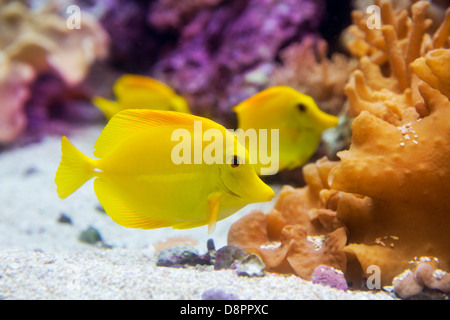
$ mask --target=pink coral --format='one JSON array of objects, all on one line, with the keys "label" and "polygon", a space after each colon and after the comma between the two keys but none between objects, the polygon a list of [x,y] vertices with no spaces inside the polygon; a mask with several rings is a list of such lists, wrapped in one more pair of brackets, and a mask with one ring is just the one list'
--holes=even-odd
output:
[{"label": "pink coral", "polygon": [[429,289],[438,290],[446,293],[450,293],[450,274],[437,268],[438,262],[435,258],[422,257],[412,262],[415,264],[415,270],[408,269],[400,275],[394,278],[393,283],[396,294],[403,298],[408,298],[420,294],[425,289]]},{"label": "pink coral", "polygon": [[1,1],[0,6],[0,62],[2,66],[0,78],[0,144],[7,144],[16,140],[23,132],[27,126],[27,117],[24,111],[24,107],[29,95],[30,86],[39,74],[49,72],[57,75],[70,87],[77,85],[85,78],[90,67],[96,59],[100,59],[106,57],[108,50],[108,37],[100,25],[93,17],[86,13],[81,20],[81,29],[72,30],[67,27],[66,19],[57,14],[54,7],[47,5],[40,10],[33,10],[20,1]]},{"label": "pink coral", "polygon": [[23,111],[23,107],[30,94],[28,85],[35,79],[35,73],[33,69],[26,64],[11,62],[8,57],[0,52],[0,145],[8,143],[15,140],[22,132],[25,129],[27,122],[26,116]]},{"label": "pink coral", "polygon": [[343,273],[340,271],[328,266],[324,265],[319,265],[314,271],[311,277],[311,281],[314,283],[318,283],[327,286],[339,289],[344,291],[348,289],[348,286]]}]

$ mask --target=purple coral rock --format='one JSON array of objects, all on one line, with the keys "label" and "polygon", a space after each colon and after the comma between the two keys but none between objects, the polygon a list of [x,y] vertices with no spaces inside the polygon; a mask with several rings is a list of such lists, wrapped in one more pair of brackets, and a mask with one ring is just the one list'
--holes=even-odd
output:
[{"label": "purple coral rock", "polygon": [[189,246],[185,246],[181,245],[164,249],[159,253],[158,258],[156,265],[158,266],[179,268],[183,268],[187,266],[206,265],[210,265],[214,264],[215,258],[215,250],[210,250],[206,253],[201,255],[195,247]]},{"label": "purple coral rock", "polygon": [[[158,64],[155,71],[157,75],[187,97],[195,112],[200,114],[205,113],[213,107],[218,107],[218,115],[228,115],[232,106],[267,86],[271,71],[270,66],[274,64],[280,49],[293,42],[299,41],[306,35],[317,33],[324,8],[324,1],[300,0],[232,0],[215,4],[196,12],[185,27],[180,32],[179,45]],[[257,82],[253,81],[255,77],[247,75],[256,70],[260,73]]]},{"label": "purple coral rock", "polygon": [[311,282],[316,283],[346,291],[348,288],[348,286],[343,273],[341,271],[325,265],[319,265],[314,271],[311,277]]},{"label": "purple coral rock", "polygon": [[194,261],[195,261],[199,258],[199,254],[197,250],[193,247],[189,246],[174,246],[176,247],[171,247],[163,250],[159,253],[158,258],[156,265],[158,266],[171,267],[181,267],[186,264],[195,265]]},{"label": "purple coral rock", "polygon": [[217,251],[214,267],[215,270],[228,269],[230,269],[233,264],[237,261],[244,259],[248,254],[244,251],[238,247],[234,246],[225,246]]},{"label": "purple coral rock", "polygon": [[209,289],[211,290],[206,290],[202,295],[202,300],[239,300],[239,298],[235,295],[231,293],[227,293],[221,290],[213,289]]}]

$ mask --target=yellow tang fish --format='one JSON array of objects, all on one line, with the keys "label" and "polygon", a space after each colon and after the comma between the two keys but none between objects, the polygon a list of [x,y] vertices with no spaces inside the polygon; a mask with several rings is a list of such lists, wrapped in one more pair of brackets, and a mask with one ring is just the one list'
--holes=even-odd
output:
[{"label": "yellow tang fish", "polygon": [[139,75],[125,74],[118,79],[114,84],[113,91],[117,101],[112,101],[99,97],[94,97],[93,102],[98,108],[102,110],[105,115],[108,119],[112,118],[117,112],[127,109],[142,109],[165,110],[182,112],[187,113],[191,113],[185,99],[168,86],[155,79]]},{"label": "yellow tang fish", "polygon": [[[250,203],[269,201],[274,197],[274,191],[258,177],[252,165],[248,163],[248,154],[246,149],[238,143],[236,137],[222,126],[209,119],[178,112],[135,109],[120,112],[109,121],[96,142],[93,154],[99,159],[93,159],[84,155],[71,144],[66,137],[62,137],[62,156],[55,180],[59,197],[66,198],[87,181],[95,176],[94,189],[98,199],[109,216],[120,225],[132,228],[150,229],[170,226],[176,229],[191,228],[208,224],[210,234],[214,229],[216,222],[225,218]],[[180,142],[172,141],[174,130],[179,129],[194,135],[190,140],[181,142],[190,143],[197,138],[195,129],[200,122],[202,129],[201,134],[209,129],[214,129],[224,137],[233,141],[235,145],[223,144],[223,160],[210,164],[181,163],[175,164],[173,156],[174,150],[179,150]],[[199,143],[200,152],[212,147],[203,140]],[[182,151],[194,154],[199,152],[193,148]]]},{"label": "yellow tang fish", "polygon": [[[238,127],[245,131],[249,129],[255,129],[257,133],[262,129],[278,129],[279,139],[279,159],[278,170],[287,169],[289,170],[304,165],[314,153],[320,142],[322,132],[337,125],[338,123],[338,118],[332,115],[327,114],[320,110],[314,101],[310,96],[301,93],[291,87],[283,86],[277,86],[266,89],[242,102],[232,109],[237,115],[238,123]],[[259,152],[258,155],[254,155],[256,162],[255,167],[257,170],[264,166],[258,158]],[[272,139],[268,139],[268,150],[271,150],[270,143]],[[257,139],[260,141],[261,137]]]}]

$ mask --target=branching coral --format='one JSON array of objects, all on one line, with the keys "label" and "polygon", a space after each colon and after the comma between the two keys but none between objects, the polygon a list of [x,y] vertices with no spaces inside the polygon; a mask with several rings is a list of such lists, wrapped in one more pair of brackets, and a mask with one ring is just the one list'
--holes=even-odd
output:
[{"label": "branching coral", "polygon": [[[356,71],[353,79],[346,88],[349,97],[352,114],[358,115],[353,124],[353,138],[350,150],[339,154],[341,162],[331,173],[329,179],[331,188],[341,191],[336,215],[349,229],[349,244],[345,251],[355,256],[364,271],[371,265],[378,265],[381,269],[382,283],[389,283],[396,274],[401,273],[416,256],[433,256],[439,259],[441,268],[450,269],[450,237],[448,231],[450,227],[450,203],[446,194],[450,187],[450,170],[446,164],[450,159],[450,126],[447,120],[450,115],[450,105],[444,89],[450,66],[448,59],[449,49],[437,49],[436,45],[446,46],[449,31],[448,24],[449,16],[432,38],[424,32],[431,23],[423,18],[429,3],[419,1],[411,7],[412,19],[403,19],[404,11],[394,15],[389,2],[383,0],[380,4],[386,25],[381,28],[386,49],[380,52],[386,56],[391,74],[389,78],[383,77],[376,62],[371,63],[367,55],[361,58],[361,71]],[[420,83],[413,71],[426,82]],[[442,71],[436,71],[437,59]],[[409,26],[405,32],[401,25]],[[384,83],[386,87],[380,89],[380,83]],[[443,91],[433,90],[429,85]]]},{"label": "branching coral", "polygon": [[[353,125],[353,140],[350,150],[339,154],[341,162],[330,175],[331,188],[348,193],[341,197],[337,209],[338,217],[350,230],[349,243],[345,251],[355,255],[364,271],[371,265],[377,265],[381,267],[383,283],[389,283],[395,275],[407,268],[408,262],[416,256],[432,256],[440,259],[441,267],[448,270],[450,266],[450,236],[448,232],[450,225],[449,213],[450,203],[446,195],[450,187],[450,170],[446,164],[450,162],[450,125],[447,120],[450,115],[450,102],[436,90],[432,89],[425,84],[421,84],[419,88],[430,115],[401,126],[395,126],[365,111],[356,118]],[[364,199],[352,196],[351,193],[364,195]]]},{"label": "branching coral", "polygon": [[[430,52],[424,57],[420,58],[413,62],[411,66],[414,71],[420,79],[426,82],[432,87],[438,90],[445,95],[450,99],[450,76],[445,66],[450,66],[450,50],[437,49]],[[450,19],[447,20],[450,22]]]},{"label": "branching coral", "polygon": [[[448,59],[449,50],[435,47],[447,45],[449,16],[432,38],[425,32],[431,21],[423,19],[429,3],[419,1],[411,7],[412,19],[404,19],[405,11],[394,14],[388,1],[380,1],[385,24],[382,28],[385,50],[379,52],[385,55],[391,73],[388,78],[382,76],[380,68],[366,56],[361,58],[361,71],[356,71],[353,79],[346,88],[349,97],[352,114],[358,115],[353,124],[353,138],[350,150],[339,154],[341,162],[331,173],[329,179],[331,188],[341,191],[336,215],[349,229],[349,243],[345,252],[355,256],[364,271],[371,265],[378,265],[381,269],[382,283],[389,283],[395,275],[406,269],[415,256],[431,256],[439,258],[441,268],[450,269],[450,237],[448,231],[450,227],[450,202],[445,195],[449,187],[450,170],[446,164],[450,159],[450,127],[448,121],[450,103],[446,97],[445,84],[450,66]],[[436,71],[437,62],[443,71]],[[415,74],[426,82],[420,83]],[[380,88],[380,83],[384,84],[386,88]],[[430,85],[442,91],[433,90]]]},{"label": "branching coral", "polygon": [[[346,278],[355,285],[372,274],[370,266],[374,265],[380,268],[381,285],[390,284],[395,277],[411,266],[409,262],[420,256],[432,257],[438,262],[436,267],[445,271],[450,270],[450,203],[448,195],[450,184],[450,104],[448,96],[448,87],[450,64],[448,44],[450,29],[450,9],[440,28],[432,35],[425,33],[430,22],[424,18],[428,3],[420,1],[411,6],[411,18],[406,11],[393,11],[390,1],[380,1],[383,24],[381,30],[368,31],[362,13],[354,13],[355,24],[352,28],[353,32],[361,31],[359,40],[352,42],[352,52],[360,58],[360,66],[346,87],[351,113],[356,117],[352,124],[353,136],[350,150],[338,153],[341,161],[337,163],[319,162],[316,166],[333,166],[329,173],[321,177],[323,188],[314,193],[319,195],[320,202],[310,203],[309,190],[318,185],[308,180],[308,186],[298,191],[298,202],[314,211],[327,213],[348,230],[347,244],[344,249],[347,257],[345,272]],[[282,193],[277,203],[289,203]],[[300,209],[294,209],[296,216],[305,216]],[[340,230],[338,225],[331,230]]]},{"label": "branching coral", "polygon": [[[60,76],[68,86],[73,86],[81,82],[85,77],[91,65],[96,59],[106,57],[108,45],[108,37],[95,19],[88,14],[83,14],[80,25],[81,29],[69,29],[64,18],[53,12],[54,8],[48,6],[40,10],[32,10],[27,6],[25,1],[0,1],[0,52],[9,67],[2,69],[0,103],[3,116],[0,130],[4,132],[0,137],[0,144],[8,143],[14,141],[26,126],[26,117],[23,110],[25,99],[23,93],[15,97],[11,94],[7,95],[3,90],[12,93],[16,91],[25,92],[27,85],[35,75],[46,72],[51,72]],[[13,83],[4,79],[15,79]],[[17,74],[24,74],[28,74],[23,77]],[[6,75],[6,71],[11,73]],[[22,72],[17,69],[21,68]]]},{"label": "branching coral", "polygon": [[325,40],[319,39],[312,37],[306,37],[302,42],[293,44],[281,52],[280,54],[283,65],[275,69],[271,81],[271,85],[287,85],[313,97],[320,108],[328,113],[337,115],[343,108],[346,98],[344,88],[349,78],[349,76],[356,66],[354,62],[342,54],[334,53],[330,59],[327,58],[327,44]]},{"label": "branching coral", "polygon": [[[357,116],[363,109],[393,124],[407,123],[416,116],[412,113],[412,108],[421,98],[418,92],[417,78],[410,68],[412,62],[430,50],[448,46],[450,11],[447,12],[447,17],[433,37],[426,33],[427,28],[431,25],[431,20],[425,18],[428,3],[421,1],[411,6],[411,19],[406,10],[394,11],[390,1],[379,1],[380,10],[385,24],[379,29],[369,29],[367,25],[368,16],[364,16],[358,11],[353,12],[354,24],[348,28],[347,34],[352,34],[354,38],[348,43],[350,51],[356,56],[360,58],[360,70],[356,71],[352,83],[345,88],[351,104],[350,115]],[[387,78],[382,73],[387,69],[390,74]]]}]

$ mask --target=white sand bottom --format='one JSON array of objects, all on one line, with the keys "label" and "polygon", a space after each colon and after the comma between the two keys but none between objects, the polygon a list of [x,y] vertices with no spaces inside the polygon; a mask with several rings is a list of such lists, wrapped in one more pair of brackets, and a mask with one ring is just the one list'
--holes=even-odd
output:
[{"label": "white sand bottom", "polygon": [[[65,200],[57,198],[54,176],[60,160],[60,137],[48,137],[43,142],[22,148],[0,153],[0,299],[200,299],[204,290],[219,289],[236,295],[241,299],[393,299],[388,293],[371,291],[342,291],[314,284],[294,276],[270,274],[260,278],[239,277],[233,270],[215,271],[210,268],[199,270],[192,268],[181,269],[156,267],[157,252],[153,245],[172,237],[189,237],[197,242],[196,246],[201,253],[206,252],[206,239],[213,238],[217,249],[226,245],[227,232],[232,223],[257,207],[268,213],[274,202],[248,206],[229,218],[219,222],[213,235],[209,236],[206,227],[183,230],[175,230],[168,228],[153,230],[128,229],[117,224],[97,209],[98,203],[90,181]],[[75,131],[69,138],[74,145],[87,155],[92,155],[93,146],[102,128],[95,126]],[[104,249],[80,242],[77,236],[90,226],[97,228],[106,244],[111,245],[113,249]],[[64,224],[57,221],[62,213],[70,217],[73,224]]]}]

